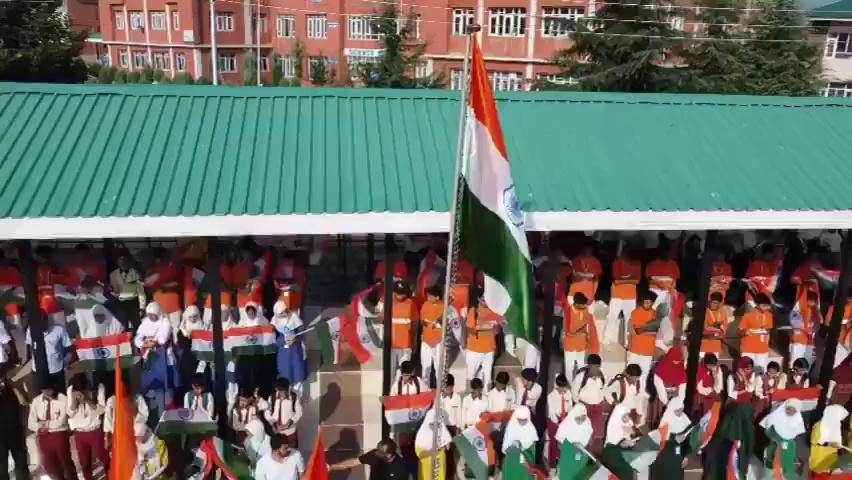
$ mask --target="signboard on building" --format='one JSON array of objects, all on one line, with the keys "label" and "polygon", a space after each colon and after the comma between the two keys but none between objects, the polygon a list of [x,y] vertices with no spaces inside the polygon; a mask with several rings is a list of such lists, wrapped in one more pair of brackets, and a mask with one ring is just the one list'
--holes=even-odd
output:
[{"label": "signboard on building", "polygon": [[386,49],[374,49],[352,48],[344,48],[344,56],[352,56],[361,57],[376,58],[381,57],[384,53]]}]

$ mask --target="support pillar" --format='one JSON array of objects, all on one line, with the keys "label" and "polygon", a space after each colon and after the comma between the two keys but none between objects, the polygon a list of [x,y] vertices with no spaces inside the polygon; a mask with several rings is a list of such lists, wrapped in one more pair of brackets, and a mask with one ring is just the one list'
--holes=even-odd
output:
[{"label": "support pillar", "polygon": [[[36,278],[37,272],[37,266],[33,256],[32,246],[29,240],[20,240],[16,243],[21,269],[22,281],[25,297],[25,309],[27,316],[26,326],[30,329],[31,337],[33,344],[32,352],[35,369],[43,375],[49,374],[44,339],[44,335],[47,325],[47,320],[40,307],[37,282]],[[36,385],[41,385],[40,379],[36,376]],[[19,352],[22,356],[25,352]]]},{"label": "support pillar", "polygon": [[221,309],[221,289],[222,283],[220,267],[221,263],[221,252],[219,241],[214,238],[208,238],[208,271],[206,275],[209,280],[209,293],[211,299],[214,364],[214,406],[218,420],[220,437],[227,438],[226,434],[228,426],[227,403],[226,394],[227,390],[226,373],[226,366],[224,350],[224,340]]},{"label": "support pillar", "polygon": [[709,230],[706,235],[704,252],[702,257],[700,273],[693,302],[692,317],[687,336],[688,340],[687,373],[687,387],[685,401],[685,411],[691,413],[696,390],[700,348],[703,332],[705,313],[707,309],[714,257],[718,232],[714,230]]},{"label": "support pillar", "polygon": [[[394,238],[393,234],[386,234],[384,240],[385,266],[384,286],[383,295],[384,301],[383,324],[383,356],[382,360],[383,378],[383,395],[389,395],[392,380],[391,375],[392,348],[391,350],[392,332],[393,304],[393,289],[394,255],[395,251]],[[389,438],[390,434],[390,427],[386,421],[383,407],[382,422],[382,438]]]},{"label": "support pillar", "polygon": [[822,412],[828,401],[827,395],[834,368],[834,362],[843,319],[843,315],[850,285],[850,275],[852,271],[852,239],[850,235],[850,230],[845,230],[841,250],[841,264],[838,282],[834,292],[833,307],[833,315],[830,321],[828,333],[825,343],[825,350],[822,356],[819,383],[822,387],[819,404],[815,415],[814,422],[821,418]]}]

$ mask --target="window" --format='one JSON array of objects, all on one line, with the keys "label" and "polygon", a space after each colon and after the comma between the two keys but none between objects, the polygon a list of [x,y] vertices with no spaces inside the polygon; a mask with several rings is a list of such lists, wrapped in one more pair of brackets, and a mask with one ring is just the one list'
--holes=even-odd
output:
[{"label": "window", "polygon": [[225,73],[231,73],[236,72],[236,55],[232,53],[228,53],[224,54],[219,54],[218,59],[219,68],[220,72]]},{"label": "window", "polygon": [[309,57],[309,64],[311,68],[321,63],[326,64],[324,65],[328,66],[328,58],[324,56],[313,56]]},{"label": "window", "polygon": [[130,64],[129,57],[129,53],[125,50],[120,50],[119,53],[119,66],[125,68],[129,68]]},{"label": "window", "polygon": [[182,72],[186,71],[187,67],[187,59],[185,53],[180,52],[175,54],[175,67],[178,72]]},{"label": "window", "polygon": [[516,91],[521,90],[521,85],[523,78],[521,74],[516,72],[505,72],[493,71],[488,73],[488,77],[492,84],[492,89],[495,91]]},{"label": "window", "polygon": [[269,70],[269,59],[267,56],[264,56],[260,57],[260,67],[262,72],[268,72]]},{"label": "window", "polygon": [[131,29],[136,30],[143,30],[145,27],[145,17],[143,12],[139,11],[129,11]]},{"label": "window", "polygon": [[823,96],[846,97],[852,97],[852,83],[828,83],[825,89],[823,89]]},{"label": "window", "polygon": [[124,13],[122,12],[116,11],[115,14],[115,26],[116,30],[124,30],[125,28],[125,20]]},{"label": "window", "polygon": [[452,34],[456,36],[462,36],[466,34],[466,27],[469,25],[474,23],[474,12],[472,8],[457,8],[453,10],[453,30]]},{"label": "window", "polygon": [[362,65],[379,63],[378,62],[381,58],[374,55],[347,55],[347,63],[350,79],[355,80],[359,79],[361,75]]},{"label": "window", "polygon": [[327,37],[327,17],[324,15],[307,15],[307,38],[324,39]]},{"label": "window", "polygon": [[685,23],[685,18],[681,16],[672,16],[670,19],[670,25],[673,30],[678,31],[683,31]]},{"label": "window", "polygon": [[429,76],[432,72],[432,65],[428,62],[418,62],[415,66],[415,78],[421,79]]},{"label": "window", "polygon": [[463,70],[459,69],[452,69],[450,73],[451,73],[450,78],[450,88],[454,90],[460,90],[464,87],[463,78]]},{"label": "window", "polygon": [[[267,33],[267,19],[266,15],[260,15],[259,24],[260,22],[260,29],[261,33]],[[251,31],[256,32],[258,25],[258,18],[256,14],[252,18]]]},{"label": "window", "polygon": [[348,20],[349,32],[349,39],[354,40],[378,40],[382,35],[375,26],[373,22],[373,17],[369,16],[350,16]]},{"label": "window", "polygon": [[166,30],[166,16],[165,12],[161,11],[151,12],[151,30]]},{"label": "window", "polygon": [[133,51],[133,66],[137,68],[141,68],[148,64],[147,52],[143,51]]},{"label": "window", "polygon": [[222,13],[216,13],[216,31],[230,32],[234,31],[234,17],[233,13],[227,12]]},{"label": "window", "polygon": [[280,38],[290,38],[295,37],[295,17],[291,15],[279,15],[276,20],[277,36]]},{"label": "window", "polygon": [[574,85],[579,83],[576,78],[559,74],[547,73],[539,73],[537,79],[538,77],[539,82],[545,82],[556,85]]},{"label": "window", "polygon": [[292,78],[296,76],[296,64],[295,57],[291,56],[280,56],[280,64],[281,70],[283,77],[288,78]]},{"label": "window", "polygon": [[852,41],[850,41],[850,33],[829,33],[827,38],[825,56],[839,58],[846,58],[852,56]]},{"label": "window", "polygon": [[492,8],[490,11],[490,36],[500,36],[513,37],[525,35],[526,23],[526,9],[522,8]]},{"label": "window", "polygon": [[542,36],[547,37],[568,37],[570,29],[568,25],[569,21],[576,20],[584,17],[584,9],[581,7],[547,7],[543,9],[543,25]]},{"label": "window", "polygon": [[168,52],[152,52],[152,61],[154,69],[165,70],[171,70],[171,61]]},{"label": "window", "polygon": [[180,30],[180,18],[179,11],[172,11],[172,29],[176,31]]}]

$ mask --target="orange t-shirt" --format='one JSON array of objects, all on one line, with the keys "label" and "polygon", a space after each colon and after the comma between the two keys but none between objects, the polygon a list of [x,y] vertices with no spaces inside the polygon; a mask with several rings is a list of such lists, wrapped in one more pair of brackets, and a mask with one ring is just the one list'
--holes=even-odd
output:
[{"label": "orange t-shirt", "polygon": [[[230,307],[232,304],[232,296],[230,292],[222,290],[220,300],[221,305]],[[208,293],[205,301],[204,308],[211,308],[212,299],[212,295]]]},{"label": "orange t-shirt", "polygon": [[746,330],[755,329],[760,329],[769,331],[773,326],[773,317],[771,312],[762,312],[758,310],[752,310],[744,315],[740,322],[739,329],[742,335],[741,346],[741,351],[745,353],[764,354],[769,353],[769,333],[757,334],[748,334]]},{"label": "orange t-shirt", "polygon": [[420,314],[420,319],[423,325],[422,336],[422,341],[430,346],[434,346],[440,344],[442,333],[442,329],[440,325],[427,325],[424,321],[434,322],[442,317],[441,312],[443,308],[443,301],[440,300],[436,303],[425,301],[421,307]]},{"label": "orange t-shirt", "polygon": [[155,292],[153,296],[154,301],[158,303],[162,309],[164,313],[170,314],[181,310],[181,300],[178,291],[171,289],[160,289]]},{"label": "orange t-shirt", "polygon": [[[850,339],[850,332],[852,332],[852,324],[848,323],[842,323],[839,341],[840,344],[848,347]],[[852,304],[845,304],[842,320],[845,322],[852,318]],[[830,306],[827,315],[823,318],[823,323],[825,326],[829,326],[832,319],[834,310],[833,311],[833,305]]]},{"label": "orange t-shirt", "polygon": [[[495,338],[497,329],[496,324],[502,320],[502,317],[486,307],[477,307],[478,317],[475,310],[471,309],[468,314],[467,323],[468,332],[467,339],[467,350],[478,353],[487,353],[496,351],[496,343]],[[484,326],[490,324],[496,327],[489,331],[481,331],[477,332],[475,329],[477,325]]]},{"label": "orange t-shirt", "polygon": [[461,314],[463,309],[468,308],[469,304],[470,287],[469,284],[460,284],[452,284],[452,306],[456,308]]},{"label": "orange t-shirt", "polygon": [[[630,259],[625,257],[619,257],[614,261],[612,269],[612,274],[614,282],[612,286],[611,293],[612,298],[627,299],[637,299],[637,285],[641,278],[641,263],[637,260]],[[614,283],[618,280],[637,282],[635,283]]]},{"label": "orange t-shirt", "polygon": [[651,287],[659,289],[669,289],[675,287],[680,275],[679,266],[674,260],[666,260],[656,259],[647,264],[645,275],[649,280],[653,277],[670,277],[672,280],[663,280],[651,281]]},{"label": "orange t-shirt", "polygon": [[413,347],[413,332],[412,323],[417,321],[418,317],[418,313],[415,304],[411,298],[401,301],[393,300],[392,322],[392,340],[391,344],[392,348],[401,349],[409,349]]},{"label": "orange t-shirt", "polygon": [[[729,325],[729,319],[725,308],[721,307],[718,310],[714,311],[709,308],[706,309],[704,327],[705,329],[712,328],[721,330],[723,335],[726,332]],[[708,338],[703,338],[701,344],[700,351],[706,353],[713,353],[718,355],[721,351],[722,342],[720,339]]]},{"label": "orange t-shirt", "polygon": [[631,314],[631,326],[633,330],[630,340],[629,347],[630,352],[637,355],[652,356],[655,354],[655,348],[656,332],[645,332],[644,327],[656,319],[656,313],[654,309],[646,310],[640,307],[633,310]]},{"label": "orange t-shirt", "polygon": [[[598,283],[598,279],[602,272],[602,268],[598,259],[592,256],[584,256],[576,256],[572,261],[573,265],[573,279],[569,291],[569,296],[578,293],[583,293],[589,301],[594,301]],[[586,276],[582,277],[577,274],[585,274]],[[588,279],[588,275],[594,276]]]},{"label": "orange t-shirt", "polygon": [[569,352],[584,352],[588,349],[589,339],[589,323],[593,321],[592,315],[587,309],[583,310],[576,310],[573,306],[568,308],[570,312],[566,317],[564,328],[564,351]]}]

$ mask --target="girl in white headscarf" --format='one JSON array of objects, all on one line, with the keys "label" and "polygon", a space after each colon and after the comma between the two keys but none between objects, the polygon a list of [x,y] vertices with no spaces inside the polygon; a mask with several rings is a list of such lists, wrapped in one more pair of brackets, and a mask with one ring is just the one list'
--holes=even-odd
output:
[{"label": "girl in white headscarf", "polygon": [[505,453],[509,448],[513,446],[518,448],[522,451],[526,451],[532,448],[539,439],[536,429],[532,422],[530,409],[526,406],[519,406],[513,413],[508,423],[504,434],[502,446],[502,452]]},{"label": "girl in white headscarf", "polygon": [[171,324],[157,302],[150,302],[146,308],[146,313],[138,328],[133,342],[140,351],[143,359],[142,386],[142,393],[147,398],[160,398],[159,394],[151,396],[148,392],[162,392],[162,403],[158,405],[149,405],[150,410],[155,410],[157,415],[173,404],[172,390],[180,385],[173,348],[171,343],[172,339]]},{"label": "girl in white headscarf", "polygon": [[414,447],[418,458],[420,459],[420,465],[418,478],[422,480],[431,480],[433,477],[433,467],[434,465],[432,453],[434,439],[437,434],[438,440],[438,450],[437,454],[439,462],[439,474],[437,478],[445,479],[446,469],[446,455],[444,447],[450,444],[452,438],[446,426],[446,417],[438,424],[435,410],[431,409],[425,415],[423,421],[416,434]]},{"label": "girl in white headscarf", "polygon": [[268,320],[262,313],[258,305],[254,302],[248,302],[241,310],[240,327],[247,327],[262,326],[270,324]]},{"label": "girl in white headscarf", "polygon": [[277,344],[278,348],[276,362],[278,377],[288,379],[294,392],[301,393],[302,384],[307,376],[306,353],[302,339],[299,334],[303,327],[303,323],[296,311],[290,310],[288,304],[280,300],[275,303],[273,310],[274,316],[272,322],[277,332]]},{"label": "girl in white headscarf", "polygon": [[574,479],[585,470],[590,458],[577,447],[587,447],[592,438],[593,427],[588,417],[585,405],[581,403],[577,403],[568,411],[566,416],[559,425],[555,437],[556,441],[561,445],[559,459],[557,467],[557,479]]},{"label": "girl in white headscarf", "polygon": [[637,438],[635,427],[628,407],[623,404],[619,403],[614,408],[608,420],[606,432],[605,445],[601,459],[602,463],[618,478],[634,478],[634,470],[624,459],[622,451],[633,447]]},{"label": "girl in white headscarf", "polygon": [[809,462],[809,468],[812,473],[831,473],[838,464],[838,449],[845,444],[842,432],[842,423],[849,415],[847,410],[839,405],[829,405],[825,409],[821,420],[815,424],[811,436],[811,450]]},{"label": "girl in white headscarf", "polygon": [[191,332],[195,330],[200,330],[205,331],[210,330],[211,326],[209,323],[204,322],[198,307],[194,305],[189,305],[184,311],[182,315],[182,320],[180,329],[182,334],[188,339],[191,339]]},{"label": "girl in white headscarf", "polygon": [[168,456],[165,444],[155,436],[147,426],[143,423],[138,423],[134,425],[134,433],[136,438],[137,462],[137,471],[141,480],[157,480],[166,478],[164,473],[168,466]]},{"label": "girl in white headscarf", "polygon": [[684,410],[684,399],[679,396],[670,400],[660,422],[660,433],[665,435],[665,438],[661,438],[661,451],[650,468],[650,478],[664,478],[668,480],[682,480],[684,473],[683,469],[689,449],[687,434],[692,423]]},{"label": "girl in white headscarf", "polygon": [[270,444],[270,439],[261,420],[254,418],[245,425],[246,438],[243,443],[247,455],[253,467],[254,467],[259,459],[270,453],[271,449]]},{"label": "girl in white headscarf", "polygon": [[768,471],[781,472],[783,478],[796,478],[798,474],[796,470],[796,438],[805,432],[805,426],[801,414],[801,401],[797,399],[789,399],[773,410],[760,422],[760,426],[764,428],[766,435],[770,442],[764,453],[764,465]]}]

